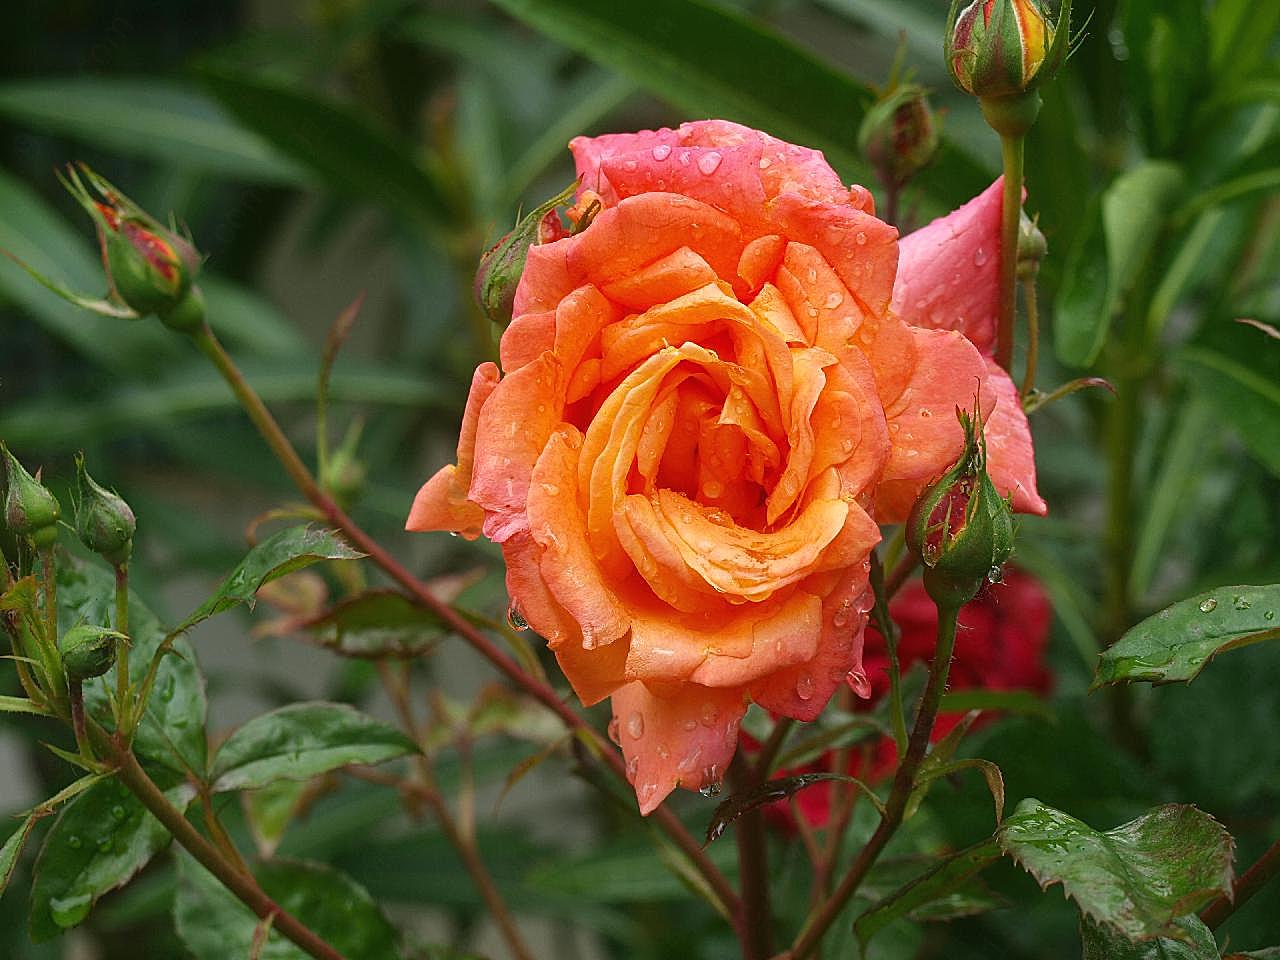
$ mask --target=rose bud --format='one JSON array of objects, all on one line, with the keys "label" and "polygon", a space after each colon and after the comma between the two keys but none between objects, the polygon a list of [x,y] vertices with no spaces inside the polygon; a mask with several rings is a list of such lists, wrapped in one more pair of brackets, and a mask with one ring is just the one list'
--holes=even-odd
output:
[{"label": "rose bud", "polygon": [[117,651],[117,642],[125,638],[123,634],[105,627],[82,624],[68,630],[59,640],[59,648],[65,672],[69,681],[76,683],[103,675],[114,665]]},{"label": "rose bud", "polygon": [[958,415],[965,434],[965,449],[955,466],[925,490],[913,507],[907,523],[907,546],[924,566],[922,580],[929,595],[940,607],[957,608],[972,599],[990,576],[996,575],[1012,551],[1012,520],[1008,505],[999,495],[986,472],[984,443],[980,440],[981,423],[961,410]]},{"label": "rose bud", "polygon": [[115,493],[107,490],[94,481],[85,468],[84,458],[82,453],[76,457],[78,500],[75,513],[76,531],[82,543],[90,550],[100,555],[115,567],[127,562],[131,554],[136,523],[135,515],[127,503]]},{"label": "rose bud", "polygon": [[1038,272],[1040,264],[1047,252],[1047,242],[1037,223],[1023,211],[1020,215],[1017,252],[1017,261],[1016,274],[1021,279],[1034,277]]},{"label": "rose bud", "polygon": [[959,0],[953,0],[945,40],[945,58],[950,73],[960,89],[981,98],[1007,98],[1031,90],[1053,75],[1066,57],[1070,15],[1070,0],[1064,0],[1056,24],[1048,21],[1038,0],[973,0],[961,10]]},{"label": "rose bud", "polygon": [[523,272],[529,248],[534,245],[558,240],[567,235],[560,221],[556,208],[570,200],[577,188],[576,183],[540,205],[519,220],[514,228],[482,255],[476,275],[474,288],[477,301],[486,317],[492,322],[504,328],[511,322],[516,287]]},{"label": "rose bud", "polygon": [[882,183],[889,187],[900,188],[933,159],[939,144],[936,122],[923,88],[915,84],[902,84],[889,91],[874,104],[865,116],[859,130],[859,147]]},{"label": "rose bud", "polygon": [[7,448],[0,442],[0,449],[4,455],[8,488],[4,506],[5,523],[15,535],[30,538],[37,547],[48,547],[57,540],[57,522],[60,516],[60,506],[52,493],[27,472]]},{"label": "rose bud", "polygon": [[63,183],[95,222],[113,297],[141,315],[153,313],[164,317],[182,305],[192,287],[192,282],[199,269],[200,256],[189,241],[163,225],[86,166],[81,165],[79,169],[69,168]]}]

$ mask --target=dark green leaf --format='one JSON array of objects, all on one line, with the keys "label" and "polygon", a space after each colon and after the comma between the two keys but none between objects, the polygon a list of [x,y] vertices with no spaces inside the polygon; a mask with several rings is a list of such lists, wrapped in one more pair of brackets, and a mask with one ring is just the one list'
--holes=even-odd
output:
[{"label": "dark green leaf", "polygon": [[[1253,455],[1274,473],[1280,476],[1280,384],[1236,358],[1206,347],[1192,346],[1184,349],[1178,356],[1178,361],[1214,408],[1221,420],[1233,427]],[[1276,345],[1260,338],[1256,350],[1275,352]]]},{"label": "dark green leaf", "polygon": [[[185,638],[173,639],[170,653],[159,664],[153,689],[134,741],[138,753],[175,771],[201,775],[205,769],[207,750],[205,723],[207,704],[204,685],[193,648]],[[58,580],[59,619],[62,630],[81,622],[103,625],[113,622],[114,600],[114,577],[110,570],[100,565],[66,562],[59,565]],[[129,597],[130,675],[135,681],[145,676],[167,633],[151,611],[132,592]],[[100,680],[84,685],[86,710],[100,722],[110,727],[112,715],[106,691],[115,687],[115,667]]]},{"label": "dark green leaf", "polygon": [[245,817],[260,855],[264,858],[269,858],[273,855],[289,824],[298,810],[306,794],[308,783],[304,781],[280,780],[255,790],[247,790],[241,795]]},{"label": "dark green leaf", "polygon": [[1124,6],[1124,39],[1129,49],[1125,65],[1128,69],[1129,94],[1151,153],[1165,153],[1176,143],[1190,119],[1192,102],[1203,94],[1208,56],[1207,31],[1200,0],[1132,0]]},{"label": "dark green leaf", "polygon": [[870,787],[855,777],[836,773],[810,773],[774,779],[730,796],[717,806],[707,827],[704,844],[708,844],[720,837],[732,822],[748,812],[765,805],[789,798],[807,787],[824,782],[840,782],[854,784],[883,813],[883,805],[880,799]]},{"label": "dark green leaf", "polygon": [[1023,801],[995,834],[1000,847],[1034,877],[1044,889],[1058,882],[1085,914],[1133,939],[1180,935],[1175,921],[1232,888],[1233,839],[1216,820],[1191,806],[1171,804],[1155,808],[1139,818],[1103,833],[1032,798]]},{"label": "dark green leaf", "polygon": [[27,816],[18,827],[6,840],[0,848],[0,896],[6,890],[16,868],[28,838],[35,824],[39,818],[33,814]]},{"label": "dark green leaf", "polygon": [[339,560],[358,559],[365,555],[351,548],[334,530],[318,529],[307,525],[289,528],[278,533],[254,547],[239,565],[226,578],[211,597],[172,632],[181,632],[204,620],[241,603],[252,605],[257,591],[265,584],[287,574],[324,560]]},{"label": "dark green leaf", "polygon": [[1223,956],[1223,960],[1280,960],[1280,947],[1272,947],[1254,951],[1234,952]]},{"label": "dark green leaf", "polygon": [[1177,939],[1163,937],[1135,942],[1107,926],[1081,915],[1080,929],[1083,948],[1082,960],[1219,960],[1219,953],[1212,932],[1194,915],[1179,918],[1173,921],[1178,933]]},{"label": "dark green leaf", "polygon": [[[284,909],[306,925],[349,960],[395,960],[399,955],[396,931],[364,889],[342,873],[324,865],[276,859],[260,866],[254,873],[261,887]],[[225,960],[232,957],[248,957],[259,919],[189,856],[179,854],[180,880],[174,907],[175,921],[179,935],[196,960]],[[261,960],[308,960],[307,955],[273,929],[260,955]]]},{"label": "dark green leaf", "polygon": [[302,179],[301,169],[257,136],[234,122],[216,103],[196,91],[152,77],[137,80],[95,77],[25,80],[0,84],[0,113],[33,128],[67,136],[100,146],[111,152],[157,159],[195,170],[254,181],[296,183]]},{"label": "dark green leaf", "polygon": [[1208,11],[1210,63],[1214,80],[1220,84],[1235,86],[1257,67],[1265,63],[1268,52],[1280,27],[1280,6],[1268,3],[1259,3],[1254,0],[1219,0]]},{"label": "dark green leaf", "polygon": [[1111,683],[1141,681],[1156,683],[1189,682],[1218,654],[1265,640],[1280,638],[1280,585],[1263,586],[1227,586],[1180,601],[1135,626],[1101,654],[1094,682],[1095,687]]},{"label": "dark green leaf", "polygon": [[1111,314],[1107,286],[1107,258],[1100,203],[1095,203],[1085,216],[1067,257],[1053,313],[1053,325],[1055,354],[1065,365],[1081,367],[1090,365],[1100,353],[1110,328]]},{"label": "dark green leaf", "polygon": [[240,71],[208,69],[202,76],[213,93],[237,118],[291,158],[314,171],[339,193],[378,205],[391,214],[427,227],[444,224],[449,214],[448,202],[430,176],[415,162],[408,148],[343,104],[316,98],[298,89],[259,79]]},{"label": "dark green leaf", "polygon": [[397,730],[342,704],[314,702],[293,704],[251,720],[232,734],[215,755],[212,766],[213,789],[218,792],[261,787],[281,779],[302,780],[349,764],[375,764],[416,751],[414,743]]},{"label": "dark green leaf", "polygon": [[302,626],[313,634],[316,643],[343,656],[370,659],[416,657],[429,650],[446,631],[439,618],[395,590],[372,590],[344,600]]},{"label": "dark green leaf", "polygon": [[[46,836],[34,869],[30,930],[33,941],[43,942],[84,921],[99,896],[126,883],[169,842],[170,834],[117,779],[104,779],[93,785],[64,808]],[[194,790],[184,782],[165,794],[171,803],[184,810],[194,796]]]},{"label": "dark green leaf", "polygon": [[[867,175],[856,146],[856,132],[867,105],[875,98],[867,86],[825,64],[799,46],[738,13],[700,0],[651,0],[647,2],[603,5],[585,0],[495,0],[503,9],[596,61],[615,68],[694,116],[717,116],[751,125],[789,141],[823,150],[831,162],[847,176]],[[930,171],[928,177],[961,196],[976,194],[990,181],[972,160],[953,150],[947,150]]]},{"label": "dark green leaf", "polygon": [[977,875],[1000,857],[1000,851],[994,840],[987,840],[943,859],[918,877],[885,898],[864,913],[855,921],[854,930],[863,948],[881,928],[898,919],[907,917],[938,901],[953,897],[970,886]]}]

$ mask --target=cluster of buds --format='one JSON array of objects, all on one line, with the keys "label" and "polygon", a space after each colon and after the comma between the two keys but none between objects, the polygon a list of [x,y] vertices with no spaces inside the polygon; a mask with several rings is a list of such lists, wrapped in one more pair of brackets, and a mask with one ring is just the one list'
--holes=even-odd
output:
[{"label": "cluster of buds", "polygon": [[998,132],[1017,135],[1029,128],[1039,108],[1038,86],[1053,76],[1069,53],[1071,0],[1063,0],[1057,20],[1049,20],[1040,0],[972,0],[961,9],[960,0],[952,0],[945,40],[945,59],[952,78],[961,89],[979,98],[988,119]]},{"label": "cluster of buds", "polygon": [[974,598],[987,580],[999,579],[1001,568],[1012,552],[1013,530],[1010,506],[997,492],[985,468],[985,446],[980,415],[956,411],[964,432],[965,447],[957,463],[923,492],[911,510],[906,529],[907,546],[923,565],[922,581],[927,592],[940,608],[956,609]]}]

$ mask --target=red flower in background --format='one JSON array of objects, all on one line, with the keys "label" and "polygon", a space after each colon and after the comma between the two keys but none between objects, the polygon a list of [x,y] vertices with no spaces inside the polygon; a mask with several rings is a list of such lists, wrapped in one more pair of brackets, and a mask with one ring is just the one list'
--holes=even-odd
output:
[{"label": "red flower in background", "polygon": [[[1044,694],[1052,688],[1052,677],[1043,663],[1053,611],[1041,583],[1025,572],[1008,567],[1003,582],[992,585],[961,610],[954,657],[949,676],[949,689],[1028,690]],[[928,663],[934,648],[938,612],[918,579],[910,581],[890,604],[890,611],[901,632],[898,651],[904,674],[915,662]],[[874,706],[889,690],[889,661],[884,639],[874,626],[867,626],[864,665],[873,692],[863,708]],[[882,738],[875,746],[869,767],[856,754],[848,772],[873,782],[891,774],[897,765],[896,746],[890,738]],[[797,793],[794,800],[809,825],[824,826],[829,816],[830,784],[820,783]],[[936,743],[960,722],[962,713],[940,714],[932,738]],[[831,770],[835,755],[830,752],[806,770]],[[783,803],[774,808],[789,818]]]}]

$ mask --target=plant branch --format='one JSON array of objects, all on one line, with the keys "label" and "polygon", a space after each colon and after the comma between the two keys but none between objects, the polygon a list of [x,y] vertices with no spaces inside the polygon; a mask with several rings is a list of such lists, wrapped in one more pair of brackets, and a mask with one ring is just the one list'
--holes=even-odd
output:
[{"label": "plant branch", "polygon": [[1280,840],[1276,840],[1267,851],[1236,880],[1230,897],[1219,897],[1200,912],[1200,919],[1211,929],[1216,929],[1266,885],[1271,880],[1280,874]]},{"label": "plant branch", "polygon": [[897,770],[881,821],[835,890],[811,917],[790,949],[778,955],[774,960],[803,960],[818,948],[825,933],[842,911],[903,821],[907,804],[915,784],[915,777],[925,756],[944,691],[955,642],[958,607],[940,608],[936,647],[927,685],[921,700],[906,754]]},{"label": "plant branch", "polygon": [[1018,246],[1018,233],[1022,203],[1024,139],[1022,135],[1001,134],[1004,185],[1003,190],[1000,274],[1000,308],[995,359],[1002,368],[1009,372],[1012,363],[1016,306],[1016,277]]},{"label": "plant branch", "polygon": [[[766,841],[762,811],[757,807],[740,816],[735,824],[742,893],[740,937],[743,960],[762,960],[773,952],[773,937]],[[758,785],[760,768],[750,769],[740,752],[731,766],[730,773],[735,791],[743,791]]]},{"label": "plant branch", "polygon": [[1024,399],[1030,395],[1034,388],[1038,364],[1039,342],[1039,325],[1036,280],[1034,274],[1023,279],[1023,299],[1027,316],[1028,343],[1024,378],[1019,395]]},{"label": "plant branch", "polygon": [[117,686],[116,691],[117,703],[121,718],[120,728],[124,730],[132,730],[132,706],[129,702],[130,677],[129,672],[129,652],[130,646],[128,620],[128,561],[115,565],[115,630],[127,639],[121,641],[124,648],[117,653],[116,664]]}]

